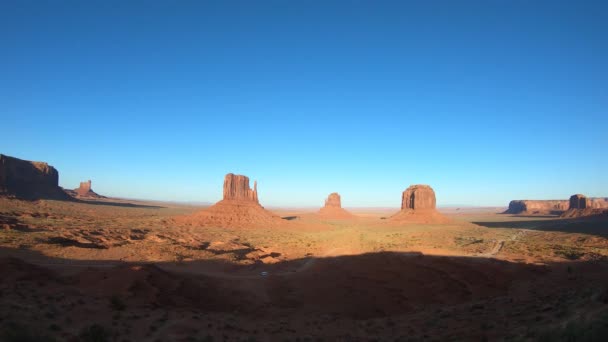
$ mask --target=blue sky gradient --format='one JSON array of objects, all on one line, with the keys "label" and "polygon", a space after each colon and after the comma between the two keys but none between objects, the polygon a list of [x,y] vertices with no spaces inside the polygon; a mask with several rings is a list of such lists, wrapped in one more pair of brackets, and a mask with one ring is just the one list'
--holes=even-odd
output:
[{"label": "blue sky gradient", "polygon": [[399,206],[401,193],[409,184],[428,183],[436,190],[439,205],[506,205],[510,199],[560,199],[579,192],[590,196],[608,196],[608,1],[26,1],[0,1],[0,152],[24,159],[46,161],[60,170],[60,185],[73,189],[81,180],[92,179],[94,189],[101,194],[133,198],[213,202],[221,198],[223,175],[232,171],[258,180],[261,204],[273,206],[320,206],[329,192],[341,192],[344,206]]}]

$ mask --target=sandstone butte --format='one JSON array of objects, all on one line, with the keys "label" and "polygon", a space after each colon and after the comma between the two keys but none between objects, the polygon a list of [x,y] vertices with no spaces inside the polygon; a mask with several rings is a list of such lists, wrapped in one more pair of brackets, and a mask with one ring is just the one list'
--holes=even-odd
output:
[{"label": "sandstone butte", "polygon": [[37,162],[24,160],[0,154],[0,196],[4,196],[30,200],[43,199],[47,199],[70,200],[72,198],[58,185],[59,175],[58,170],[44,162]]},{"label": "sandstone butte", "polygon": [[448,218],[441,214],[436,209],[436,199],[434,190],[429,185],[412,185],[405,190],[402,195],[402,201],[401,210],[389,218],[390,221],[397,222],[420,223],[447,223],[451,221]]},{"label": "sandstone butte", "polygon": [[333,219],[348,219],[356,217],[346,210],[341,207],[341,198],[339,194],[334,192],[335,193],[331,193],[325,201],[325,205],[319,211],[319,215],[324,218]]},{"label": "sandstone butte", "polygon": [[91,180],[89,180],[84,182],[80,182],[80,183],[79,187],[73,190],[65,190],[67,193],[74,197],[79,198],[107,198],[104,196],[102,196],[98,194],[92,190],[92,184]]},{"label": "sandstone butte", "polygon": [[566,218],[573,218],[589,216],[600,216],[604,217],[608,216],[608,199],[604,198],[588,198],[584,195],[580,194],[575,194],[570,197],[569,202],[569,209],[560,216]]},{"label": "sandstone butte", "polygon": [[223,199],[210,207],[185,217],[180,218],[178,221],[194,226],[218,227],[227,228],[241,228],[265,226],[273,226],[277,224],[286,223],[280,217],[263,208],[259,203],[257,188],[257,182],[254,182],[254,189],[250,188],[249,177],[230,173],[225,176],[223,190]]}]

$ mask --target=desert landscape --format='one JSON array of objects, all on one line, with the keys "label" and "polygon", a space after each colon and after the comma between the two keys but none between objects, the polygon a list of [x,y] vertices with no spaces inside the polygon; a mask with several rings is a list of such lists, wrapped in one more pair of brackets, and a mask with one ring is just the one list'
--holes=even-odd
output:
[{"label": "desert landscape", "polygon": [[0,342],[394,342],[399,341],[608,342],[608,1],[348,0],[203,0],[191,1],[149,0],[0,0]]},{"label": "desert landscape", "polygon": [[0,155],[0,213],[1,323],[4,341],[218,341],[451,340],[567,340],[571,337],[595,339],[607,336],[608,308],[608,210],[581,195],[572,195],[567,207],[556,207],[555,201],[524,203],[529,207],[543,212],[512,214],[513,203],[507,208],[457,208],[437,210],[434,190],[428,185],[410,185],[401,195],[401,210],[362,211],[342,209],[340,195],[332,192],[320,210],[266,210],[256,182],[252,190],[247,176],[226,174],[222,200],[210,207],[123,200],[94,194],[89,180],[75,190],[64,190],[57,185],[58,170],[47,164]]}]

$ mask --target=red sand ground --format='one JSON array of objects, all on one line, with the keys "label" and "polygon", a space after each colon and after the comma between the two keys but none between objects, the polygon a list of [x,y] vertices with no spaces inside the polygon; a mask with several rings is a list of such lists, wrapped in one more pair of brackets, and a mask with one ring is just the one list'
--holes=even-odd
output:
[{"label": "red sand ground", "polygon": [[[380,216],[369,213],[355,220],[327,221],[312,213],[286,212],[267,215],[257,207],[220,205],[219,209],[241,214],[231,221],[244,227],[213,226],[206,216],[204,227],[180,221],[183,217],[195,218],[204,213],[193,207],[125,202],[101,204],[52,201],[31,202],[0,199],[0,274],[0,334],[51,336],[68,342],[89,334],[94,323],[113,340],[189,341],[194,340],[370,340],[556,340],[570,323],[585,331],[598,331],[608,310],[608,243],[605,220],[516,217],[480,211],[452,214],[448,224],[387,224]],[[273,223],[262,227],[247,227],[249,221]],[[217,208],[203,214],[212,215]]]}]

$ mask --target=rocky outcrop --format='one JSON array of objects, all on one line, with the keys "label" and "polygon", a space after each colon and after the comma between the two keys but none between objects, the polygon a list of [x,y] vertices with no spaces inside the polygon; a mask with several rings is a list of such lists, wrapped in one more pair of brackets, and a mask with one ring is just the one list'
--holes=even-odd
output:
[{"label": "rocky outcrop", "polygon": [[589,202],[586,196],[579,194],[575,194],[570,197],[569,202],[569,209],[585,209],[589,207]]},{"label": "rocky outcrop", "polygon": [[91,185],[92,184],[91,180],[89,180],[85,182],[80,182],[80,186],[77,188],[73,190],[66,190],[67,193],[74,197],[79,198],[107,198],[104,196],[102,196],[93,191]]},{"label": "rocky outcrop", "polygon": [[224,182],[223,193],[223,199],[226,200],[253,202],[258,203],[257,187],[257,183],[258,182],[254,181],[254,189],[252,190],[249,185],[249,177],[230,173],[225,176]]},{"label": "rocky outcrop", "polygon": [[223,191],[223,199],[210,207],[185,217],[177,218],[175,222],[192,226],[231,228],[240,228],[267,227],[286,223],[280,217],[263,208],[258,202],[257,183],[254,182],[254,189],[250,188],[248,177],[241,175],[235,175],[230,173],[225,176]]},{"label": "rocky outcrop", "polygon": [[588,198],[584,195],[580,194],[575,194],[570,197],[569,204],[569,209],[560,216],[566,218],[574,218],[587,217],[591,216],[604,218],[608,217],[608,201],[604,198]]},{"label": "rocky outcrop", "polygon": [[509,208],[503,213],[508,214],[560,214],[568,209],[569,202],[566,200],[514,200],[509,203]]},{"label": "rocky outcrop", "polygon": [[321,217],[331,219],[349,219],[355,216],[341,207],[341,196],[337,193],[331,193],[325,201],[325,206],[320,209],[319,214]]},{"label": "rocky outcrop", "polygon": [[0,195],[30,200],[39,199],[53,199],[66,200],[71,198],[58,186],[59,175],[57,170],[53,167],[44,162],[36,162],[24,160],[0,154]]},{"label": "rocky outcrop", "polygon": [[446,223],[450,220],[436,210],[436,199],[434,190],[429,185],[419,185],[421,184],[408,187],[402,194],[402,199],[401,210],[389,218],[390,221],[397,222],[420,223]]}]

